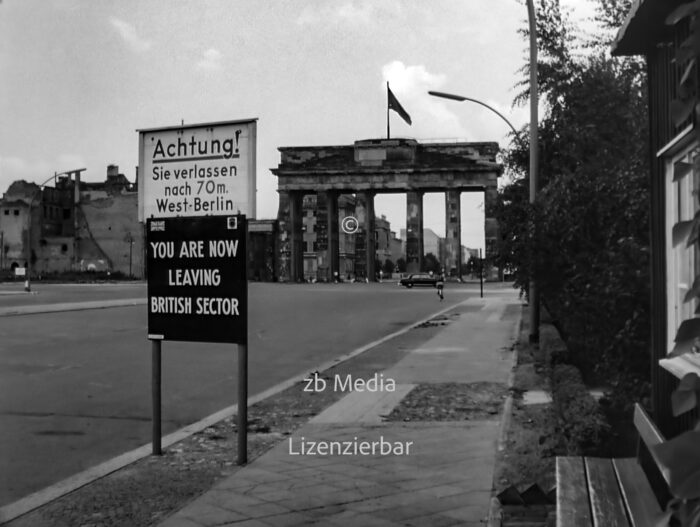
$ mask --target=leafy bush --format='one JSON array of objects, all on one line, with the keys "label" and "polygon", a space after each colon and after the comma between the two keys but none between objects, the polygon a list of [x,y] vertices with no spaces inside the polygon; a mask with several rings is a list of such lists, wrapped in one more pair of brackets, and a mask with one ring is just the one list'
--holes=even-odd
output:
[{"label": "leafy bush", "polygon": [[555,429],[553,440],[553,449],[557,455],[576,455],[595,454],[599,452],[599,446],[610,429],[598,404],[589,393],[577,368],[571,365],[557,364],[552,367],[551,383],[553,401],[552,410],[554,415]]}]

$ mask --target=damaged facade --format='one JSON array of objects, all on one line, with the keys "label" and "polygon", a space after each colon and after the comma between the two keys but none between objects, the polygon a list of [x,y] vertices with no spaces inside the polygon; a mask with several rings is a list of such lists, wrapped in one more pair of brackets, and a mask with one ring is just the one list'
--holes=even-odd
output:
[{"label": "damaged facade", "polygon": [[23,181],[13,182],[0,200],[0,241],[2,256],[0,268],[5,271],[29,264],[32,275],[38,275],[71,271],[101,271],[118,272],[138,278],[144,277],[144,258],[143,229],[137,218],[137,187],[119,172],[117,165],[109,165],[105,182],[81,182],[79,175],[57,177],[54,182],[43,186]]}]

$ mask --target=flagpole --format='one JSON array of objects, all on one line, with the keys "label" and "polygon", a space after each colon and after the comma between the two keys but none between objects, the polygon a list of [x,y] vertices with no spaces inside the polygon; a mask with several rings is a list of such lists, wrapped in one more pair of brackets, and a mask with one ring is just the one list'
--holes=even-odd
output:
[{"label": "flagpole", "polygon": [[390,118],[389,111],[390,113],[389,104],[389,82],[387,82],[387,139],[390,139]]}]

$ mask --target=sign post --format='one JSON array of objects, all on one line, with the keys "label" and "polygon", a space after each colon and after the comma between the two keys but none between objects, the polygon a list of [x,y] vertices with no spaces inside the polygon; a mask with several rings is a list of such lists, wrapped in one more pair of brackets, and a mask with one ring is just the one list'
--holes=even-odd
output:
[{"label": "sign post", "polygon": [[480,297],[483,298],[483,270],[484,268],[482,256],[482,251],[480,247],[479,249],[479,266],[480,288]]},{"label": "sign post", "polygon": [[161,440],[162,436],[161,429],[161,406],[161,340],[151,340],[152,346],[152,410],[153,414],[152,421],[152,451],[153,455],[162,455],[162,447]]},{"label": "sign post", "polygon": [[243,344],[238,344],[238,369],[239,373],[238,384],[238,400],[237,423],[237,465],[245,465],[247,462],[247,430],[248,422],[247,418],[248,380],[248,349],[247,342]]}]

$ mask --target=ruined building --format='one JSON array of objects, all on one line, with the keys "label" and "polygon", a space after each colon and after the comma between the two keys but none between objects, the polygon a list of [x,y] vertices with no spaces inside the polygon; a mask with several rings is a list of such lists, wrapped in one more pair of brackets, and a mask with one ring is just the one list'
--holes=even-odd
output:
[{"label": "ruined building", "polygon": [[119,170],[116,165],[108,165],[106,181],[102,182],[81,181],[79,173],[69,176],[61,176],[43,187],[22,180],[13,182],[0,200],[0,243],[1,249],[0,269],[6,271],[29,264],[32,275],[70,271],[103,271],[118,272],[140,278],[144,276],[144,262],[143,229],[137,219],[137,188]]}]

